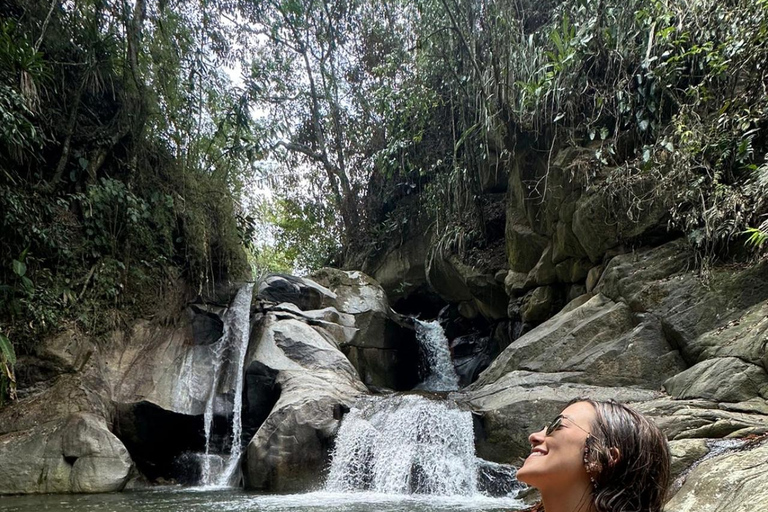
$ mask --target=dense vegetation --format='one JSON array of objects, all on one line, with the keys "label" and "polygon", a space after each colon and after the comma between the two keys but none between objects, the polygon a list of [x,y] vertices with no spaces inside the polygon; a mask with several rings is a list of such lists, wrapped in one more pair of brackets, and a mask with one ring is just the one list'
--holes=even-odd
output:
[{"label": "dense vegetation", "polygon": [[[663,195],[672,228],[688,237],[702,264],[747,249],[762,249],[768,233],[766,190],[768,183],[768,1],[512,0],[276,0],[203,3],[85,0],[75,2],[10,0],[0,8],[0,201],[3,244],[0,248],[0,345],[9,377],[10,339],[23,350],[66,317],[94,330],[115,325],[125,307],[141,308],[159,300],[177,279],[200,291],[245,270],[242,246],[249,243],[259,264],[278,269],[311,268],[325,263],[354,264],[395,243],[416,213],[425,211],[439,226],[439,248],[458,252],[490,244],[498,234],[486,231],[479,171],[484,165],[507,165],[523,145],[547,155],[567,146],[585,148],[584,157],[570,167],[575,181],[613,194],[617,207],[635,216],[651,195]],[[244,211],[240,200],[246,183],[271,192]],[[222,66],[243,67],[242,82],[233,85],[221,72]],[[650,179],[659,186],[640,195],[635,184]],[[541,198],[540,182],[531,184],[530,199]],[[271,222],[266,238],[255,217]]]},{"label": "dense vegetation", "polygon": [[[428,210],[441,227],[441,248],[458,249],[489,243],[483,224],[483,197],[478,170],[485,165],[507,165],[517,148],[526,147],[550,155],[567,146],[587,148],[586,156],[571,166],[573,178],[584,186],[606,189],[621,210],[637,216],[652,195],[661,196],[670,211],[670,229],[687,235],[700,262],[706,264],[745,245],[761,247],[767,234],[765,189],[768,178],[766,124],[767,109],[768,19],[766,0],[725,2],[698,0],[689,2],[582,0],[539,2],[495,0],[431,0],[382,2],[294,0],[257,3],[241,12],[245,26],[262,37],[248,80],[252,103],[267,113],[262,128],[282,172],[271,177],[280,196],[312,211],[317,231],[337,230],[345,252],[337,259],[349,263],[396,241],[416,209]],[[654,191],[640,193],[635,185],[641,181],[658,183]],[[542,197],[544,178],[529,191],[532,200]],[[323,209],[339,213],[340,223],[330,225]],[[302,221],[286,227],[305,229],[310,216],[293,215]],[[320,248],[326,251],[333,246],[324,240]],[[402,201],[407,196],[419,196],[417,201]]]},{"label": "dense vegetation", "polygon": [[242,170],[252,148],[244,135],[247,124],[240,99],[216,67],[227,54],[214,29],[204,24],[211,14],[165,6],[96,1],[9,1],[0,8],[0,173],[0,336],[2,383],[12,393],[14,352],[29,352],[37,338],[72,321],[88,332],[104,333],[134,315],[167,310],[157,305],[178,300],[177,294],[207,293],[226,278],[246,276],[247,265],[242,248],[249,226],[237,203]]}]

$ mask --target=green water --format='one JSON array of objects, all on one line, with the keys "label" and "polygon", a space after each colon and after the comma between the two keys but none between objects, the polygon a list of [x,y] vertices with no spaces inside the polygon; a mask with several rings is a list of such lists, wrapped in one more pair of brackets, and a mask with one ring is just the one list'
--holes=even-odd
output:
[{"label": "green water", "polygon": [[239,490],[202,490],[175,488],[163,488],[155,490],[93,495],[37,495],[0,497],[0,512],[68,512],[72,511],[127,512],[192,512],[212,511],[223,512],[231,511],[278,512],[379,512],[482,511],[487,512],[521,510],[520,502],[512,498],[489,498],[481,496],[452,496],[448,497],[387,495],[367,493],[314,493],[285,495],[249,493]]}]

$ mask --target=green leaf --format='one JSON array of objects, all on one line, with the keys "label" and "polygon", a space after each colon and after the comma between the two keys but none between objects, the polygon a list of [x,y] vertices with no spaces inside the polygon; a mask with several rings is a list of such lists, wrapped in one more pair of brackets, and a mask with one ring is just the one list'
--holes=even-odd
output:
[{"label": "green leaf", "polygon": [[12,263],[13,271],[17,276],[22,277],[26,274],[27,269],[26,265],[22,262],[14,259]]},{"label": "green leaf", "polygon": [[16,365],[16,357],[14,349],[12,344],[9,338],[0,332],[0,357],[7,361],[12,365]]}]

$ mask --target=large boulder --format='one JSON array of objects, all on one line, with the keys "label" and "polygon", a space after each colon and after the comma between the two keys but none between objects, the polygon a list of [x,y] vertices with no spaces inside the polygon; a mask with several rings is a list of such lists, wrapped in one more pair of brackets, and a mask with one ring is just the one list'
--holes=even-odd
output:
[{"label": "large boulder", "polygon": [[763,368],[735,357],[723,357],[703,361],[672,377],[665,382],[665,388],[670,395],[676,398],[700,398],[714,400],[721,402],[741,402],[755,397],[768,398],[768,376]]},{"label": "large boulder", "polygon": [[593,263],[600,263],[605,253],[625,241],[629,241],[649,232],[659,231],[668,212],[665,196],[651,193],[658,184],[649,177],[634,184],[632,193],[636,194],[638,204],[631,210],[637,213],[633,216],[628,215],[625,209],[618,209],[609,192],[594,192],[582,195],[576,203],[571,228],[579,244]]},{"label": "large boulder", "polygon": [[42,424],[33,428],[0,436],[0,494],[35,493],[95,493],[121,491],[126,484],[132,466],[132,462],[127,450],[117,437],[110,432],[103,418],[89,413],[76,413],[66,418]]},{"label": "large boulder", "polygon": [[730,451],[701,462],[687,476],[681,488],[664,508],[668,512],[754,512],[768,510],[768,443],[764,441],[755,445]]},{"label": "large boulder", "polygon": [[479,378],[475,388],[495,381],[512,371],[525,370],[540,372],[579,372],[570,378],[595,385],[610,386],[637,386],[657,390],[666,379],[685,369],[685,365],[675,350],[671,348],[658,321],[651,316],[640,317],[634,314],[626,304],[614,302],[601,294],[590,298],[586,296],[573,302],[552,318],[511,343]]},{"label": "large boulder", "polygon": [[418,349],[414,331],[400,316],[393,312],[389,305],[386,294],[380,285],[370,277],[360,271],[344,271],[325,267],[312,275],[313,279],[331,291],[335,297],[326,297],[322,304],[326,308],[332,308],[354,320],[355,332],[351,339],[340,344],[341,349],[353,364],[362,379],[367,385],[400,390],[410,389],[417,383],[418,367]]},{"label": "large boulder", "polygon": [[292,319],[279,320],[269,312],[252,334],[251,346],[246,361],[249,369],[255,366],[272,371],[273,383],[279,390],[279,397],[266,418],[248,444],[245,468],[245,488],[287,492],[305,490],[320,483],[322,470],[328,463],[332,439],[338,428],[342,410],[351,406],[357,398],[367,391],[350,362],[332,341],[332,336],[324,336],[316,329],[298,320]]},{"label": "large boulder", "polygon": [[257,295],[259,299],[277,303],[289,302],[304,310],[318,309],[327,300],[332,300],[336,298],[333,292],[310,279],[284,274],[273,274],[265,277],[259,284]]}]

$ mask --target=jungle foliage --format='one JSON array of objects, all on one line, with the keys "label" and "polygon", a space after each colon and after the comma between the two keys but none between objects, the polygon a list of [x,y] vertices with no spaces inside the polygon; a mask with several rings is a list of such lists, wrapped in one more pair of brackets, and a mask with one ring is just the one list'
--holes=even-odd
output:
[{"label": "jungle foliage", "polygon": [[[247,10],[247,25],[263,38],[253,57],[249,85],[252,103],[268,113],[262,125],[266,146],[285,172],[272,175],[273,188],[288,198],[298,185],[315,190],[315,202],[339,213],[338,232],[347,258],[374,253],[397,241],[416,209],[429,209],[441,235],[440,246],[450,251],[490,243],[483,221],[483,191],[479,170],[486,165],[507,165],[521,146],[548,155],[568,146],[588,149],[589,156],[572,167],[573,181],[606,191],[629,216],[639,215],[650,197],[638,195],[636,183],[653,181],[669,210],[670,229],[686,234],[703,264],[726,256],[739,246],[762,251],[767,231],[765,192],[768,177],[766,126],[768,18],[766,0],[723,2],[711,0],[667,1],[566,0],[541,2],[502,0],[388,0],[383,2],[298,0],[253,3]],[[529,200],[541,200],[543,182],[533,184]],[[421,200],[403,202],[404,197],[415,195]]]},{"label": "jungle foliage", "polygon": [[238,93],[218,68],[231,57],[217,13],[202,6],[190,8],[183,2],[120,2],[85,0],[74,2],[11,0],[0,6],[0,232],[0,371],[3,375],[1,395],[13,396],[13,365],[17,354],[32,351],[37,339],[66,322],[76,322],[89,333],[103,333],[135,314],[153,315],[181,289],[191,295],[209,293],[219,281],[247,275],[243,225],[238,219],[242,175],[256,148],[249,136],[247,112]]},{"label": "jungle foliage", "polygon": [[[65,317],[102,330],[120,320],[123,308],[146,308],[178,279],[200,292],[246,269],[241,246],[248,245],[258,265],[278,270],[309,269],[329,263],[353,265],[397,243],[422,212],[436,223],[439,249],[461,253],[489,245],[500,233],[488,231],[482,169],[509,165],[520,147],[546,155],[571,145],[587,156],[570,167],[574,182],[609,194],[627,215],[639,215],[649,197],[638,195],[637,183],[657,183],[650,193],[664,199],[671,229],[687,236],[701,263],[729,257],[737,247],[759,255],[768,247],[768,162],[768,0],[479,0],[278,0],[188,3],[177,1],[11,0],[0,7],[0,213],[3,241],[0,251],[1,324],[3,336],[22,350]],[[240,196],[255,186],[270,191],[249,210],[242,209]],[[243,69],[242,83],[232,84],[220,70],[224,67]],[[544,179],[531,184],[527,200],[542,200]],[[3,367],[12,369],[12,345],[3,341]],[[266,232],[260,218],[272,223]]]}]

